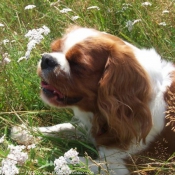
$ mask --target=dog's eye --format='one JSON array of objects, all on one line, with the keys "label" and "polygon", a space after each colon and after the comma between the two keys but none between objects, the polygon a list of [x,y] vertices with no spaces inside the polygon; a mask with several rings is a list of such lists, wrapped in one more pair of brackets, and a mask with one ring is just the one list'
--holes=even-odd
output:
[{"label": "dog's eye", "polygon": [[73,72],[77,74],[81,74],[80,73],[82,74],[84,70],[85,71],[86,70],[86,66],[82,63],[77,62],[73,60],[69,60],[69,64],[72,71]]},{"label": "dog's eye", "polygon": [[70,67],[73,67],[78,66],[78,63],[73,60],[69,60]]}]

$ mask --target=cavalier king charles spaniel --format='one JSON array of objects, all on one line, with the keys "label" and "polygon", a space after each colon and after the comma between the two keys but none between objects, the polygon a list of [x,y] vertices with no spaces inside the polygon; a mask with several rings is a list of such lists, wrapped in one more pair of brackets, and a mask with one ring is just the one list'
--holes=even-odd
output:
[{"label": "cavalier king charles spaniel", "polygon": [[[89,136],[99,152],[99,161],[107,163],[103,167],[107,167],[109,174],[124,175],[132,174],[132,172],[139,172],[139,165],[143,165],[147,159],[150,163],[153,159],[166,161],[175,151],[175,133],[173,132],[175,109],[173,112],[175,101],[175,66],[171,62],[163,60],[159,54],[153,49],[140,49],[125,41],[113,35],[93,29],[74,26],[66,30],[63,37],[54,41],[51,45],[51,53],[43,54],[42,58],[38,65],[37,73],[41,79],[41,97],[43,101],[52,106],[60,108],[70,108],[74,111],[74,116],[86,129]],[[71,132],[75,131],[75,126],[70,123],[65,123],[49,127],[41,127],[37,129],[41,132],[46,133],[58,132],[66,130]],[[92,170],[95,174],[98,173],[98,168],[91,166]]]}]

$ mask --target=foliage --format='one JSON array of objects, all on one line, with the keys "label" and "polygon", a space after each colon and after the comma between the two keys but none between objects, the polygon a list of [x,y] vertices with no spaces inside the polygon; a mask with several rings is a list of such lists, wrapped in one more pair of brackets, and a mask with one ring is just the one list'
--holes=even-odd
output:
[{"label": "foliage", "polygon": [[[116,35],[140,47],[154,47],[162,56],[169,60],[175,61],[175,1],[163,0],[150,0],[151,5],[141,5],[145,1],[123,0],[81,0],[77,1],[71,0],[29,0],[25,1],[11,0],[1,0],[0,7],[0,31],[0,100],[0,136],[5,134],[9,143],[15,144],[9,137],[9,130],[12,126],[24,123],[30,126],[43,126],[55,124],[67,121],[73,116],[70,110],[63,110],[53,109],[44,105],[39,96],[40,86],[40,81],[36,74],[36,69],[37,63],[40,59],[43,52],[49,52],[51,40],[61,36],[65,28],[72,24],[83,26],[90,27]],[[94,152],[88,144],[74,141],[69,141],[59,138],[55,139],[48,137],[43,137],[43,140],[38,143],[37,147],[31,150],[29,154],[29,160],[24,167],[21,168],[21,172],[38,172],[40,173],[53,171],[53,160],[64,154],[71,147],[77,147],[82,152],[89,150],[93,156]],[[17,60],[25,54],[27,47],[28,40],[24,36],[29,30],[42,27],[43,25],[47,26],[51,31],[31,52],[30,59],[17,62]],[[7,150],[1,145],[0,157],[6,155]],[[64,8],[69,8],[73,10],[66,13],[59,12]],[[37,6],[32,9],[25,10],[25,7],[31,4]],[[8,65],[5,61],[6,54],[11,61]],[[93,6],[99,7],[97,8],[86,9]]]}]

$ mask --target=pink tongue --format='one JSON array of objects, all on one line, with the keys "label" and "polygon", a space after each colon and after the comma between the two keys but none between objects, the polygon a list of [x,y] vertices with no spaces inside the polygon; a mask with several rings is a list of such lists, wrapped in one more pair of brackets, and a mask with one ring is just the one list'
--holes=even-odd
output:
[{"label": "pink tongue", "polygon": [[42,81],[41,83],[41,87],[42,87],[51,91],[53,91],[53,93],[57,95],[61,98],[64,98],[64,95],[60,92],[58,91],[53,87],[46,83]]}]

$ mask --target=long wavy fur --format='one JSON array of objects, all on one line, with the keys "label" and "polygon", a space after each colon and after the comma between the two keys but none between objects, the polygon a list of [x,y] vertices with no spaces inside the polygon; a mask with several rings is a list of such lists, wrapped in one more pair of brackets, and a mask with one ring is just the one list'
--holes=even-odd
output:
[{"label": "long wavy fur", "polygon": [[[109,56],[107,60],[104,73],[99,83],[98,93],[98,97],[97,101],[99,110],[96,114],[94,118],[93,125],[93,134],[96,139],[98,145],[108,145],[112,143],[113,147],[127,148],[130,144],[132,140],[139,141],[143,140],[145,143],[145,139],[151,128],[152,124],[151,114],[148,107],[148,103],[150,99],[151,93],[149,81],[148,77],[146,73],[138,62],[135,58],[130,49],[125,45],[120,45],[120,46],[113,44],[109,51]],[[102,132],[104,134],[97,134]]]}]

